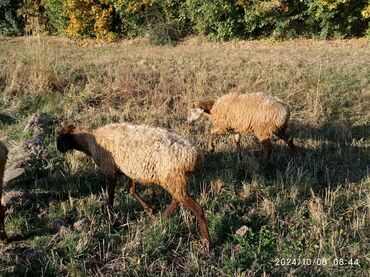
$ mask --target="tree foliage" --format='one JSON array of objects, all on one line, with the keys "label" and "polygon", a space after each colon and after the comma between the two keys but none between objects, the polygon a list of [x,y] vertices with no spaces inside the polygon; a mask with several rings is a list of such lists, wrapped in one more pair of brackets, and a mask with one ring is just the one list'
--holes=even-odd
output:
[{"label": "tree foliage", "polygon": [[203,34],[212,40],[221,41],[239,39],[268,37],[283,38],[305,37],[324,38],[343,38],[364,35],[369,32],[370,6],[369,0],[206,0],[200,1],[192,0],[43,0],[0,0],[0,34],[18,34],[28,30],[35,31],[35,24],[39,29],[76,38],[93,37],[103,39],[112,40],[119,36],[149,36],[152,42],[160,44],[173,42],[189,34]]}]

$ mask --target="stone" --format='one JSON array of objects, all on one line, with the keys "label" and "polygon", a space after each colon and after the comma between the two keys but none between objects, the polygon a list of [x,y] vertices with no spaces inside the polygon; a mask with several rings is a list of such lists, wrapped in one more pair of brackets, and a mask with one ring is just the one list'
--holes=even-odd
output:
[{"label": "stone", "polygon": [[25,168],[17,167],[15,168],[8,168],[4,173],[4,183],[6,183],[21,176],[26,172]]},{"label": "stone", "polygon": [[245,225],[241,226],[236,232],[236,234],[242,237],[243,237],[247,234],[248,230],[248,227]]},{"label": "stone", "polygon": [[85,227],[87,227],[91,225],[91,221],[87,218],[86,217],[80,220],[75,222],[73,225],[76,230],[80,230]]}]

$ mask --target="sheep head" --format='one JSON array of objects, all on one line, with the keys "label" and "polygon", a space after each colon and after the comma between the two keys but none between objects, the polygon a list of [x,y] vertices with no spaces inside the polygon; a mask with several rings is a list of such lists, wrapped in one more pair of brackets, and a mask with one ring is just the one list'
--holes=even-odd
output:
[{"label": "sheep head", "polygon": [[75,133],[77,128],[73,125],[68,125],[63,127],[56,133],[58,133],[57,140],[57,150],[63,153],[67,152],[69,150],[76,149],[76,142],[73,134]]},{"label": "sheep head", "polygon": [[194,108],[190,109],[188,113],[187,120],[190,122],[197,120],[203,113],[208,114],[210,114],[212,108],[214,104],[214,101],[212,100],[203,100],[205,101],[200,101]]}]

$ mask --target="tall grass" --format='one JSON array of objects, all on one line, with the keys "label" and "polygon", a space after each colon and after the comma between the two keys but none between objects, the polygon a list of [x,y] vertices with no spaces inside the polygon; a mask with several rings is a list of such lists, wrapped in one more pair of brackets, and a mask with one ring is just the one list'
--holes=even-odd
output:
[{"label": "tall grass", "polygon": [[[242,42],[211,44],[200,38],[192,38],[176,46],[151,46],[144,40],[133,40],[112,44],[99,44],[87,41],[80,43],[58,38],[31,37],[27,38],[2,39],[0,43],[0,138],[10,146],[10,165],[15,159],[21,141],[28,136],[23,129],[32,113],[46,113],[56,119],[55,127],[65,121],[92,128],[113,122],[126,121],[161,126],[174,129],[201,147],[206,149],[206,134],[210,124],[205,118],[198,124],[186,123],[186,111],[197,99],[215,98],[231,91],[242,92],[262,91],[285,99],[292,108],[290,131],[299,149],[300,159],[291,162],[289,151],[284,143],[277,141],[269,164],[262,169],[259,165],[259,145],[252,136],[243,136],[244,152],[239,170],[235,170],[234,144],[229,136],[218,137],[216,153],[206,154],[205,167],[191,178],[189,185],[190,191],[205,210],[214,244],[208,253],[200,245],[194,216],[183,208],[171,219],[163,220],[160,214],[150,217],[136,201],[126,194],[127,178],[121,178],[117,193],[117,202],[111,215],[106,210],[103,176],[95,171],[93,163],[84,156],[76,153],[63,156],[56,151],[53,134],[47,139],[41,165],[27,173],[25,185],[34,199],[25,206],[15,206],[8,209],[6,229],[13,242],[0,250],[1,274],[82,275],[161,275],[172,276],[215,275],[219,276],[276,275],[363,275],[369,273],[370,181],[369,175],[370,115],[368,108],[370,101],[370,51],[365,40],[334,41]],[[162,211],[171,199],[158,187],[140,191],[146,200]],[[92,225],[78,230],[72,226],[74,222],[86,217],[90,219]],[[242,226],[248,227],[243,237],[235,233]],[[61,231],[54,227],[60,222],[64,227]],[[15,117],[16,121],[6,121],[7,117]]]}]

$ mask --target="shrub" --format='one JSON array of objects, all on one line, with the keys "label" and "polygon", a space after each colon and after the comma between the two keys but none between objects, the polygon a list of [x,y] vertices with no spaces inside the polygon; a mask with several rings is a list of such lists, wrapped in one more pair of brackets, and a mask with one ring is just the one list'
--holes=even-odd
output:
[{"label": "shrub", "polygon": [[297,0],[265,0],[263,1],[254,0],[242,3],[245,10],[245,17],[244,17],[247,36],[251,38],[266,37],[272,36],[276,38],[288,38],[297,36],[301,34],[303,29],[304,21],[302,12],[304,9],[302,2]]},{"label": "shrub", "polygon": [[52,33],[63,34],[68,24],[68,18],[66,12],[66,1],[60,0],[42,0],[42,3],[45,9],[45,14],[48,18],[48,20],[47,29]]},{"label": "shrub", "polygon": [[[370,17],[370,1],[369,1],[367,6],[364,8],[362,12],[361,12],[364,19],[368,20]],[[368,39],[370,42],[370,22],[368,22],[368,25],[366,33]]]},{"label": "shrub", "polygon": [[107,0],[65,0],[66,13],[69,20],[68,25],[65,30],[66,34],[71,37],[95,37],[101,39],[113,40],[116,36],[112,29],[113,11],[114,13],[113,5]]},{"label": "shrub", "polygon": [[23,23],[24,23],[25,31],[28,34],[32,34],[40,32],[45,30],[46,22],[47,22],[47,18],[44,14],[44,8],[41,2],[41,0],[23,0],[23,1],[18,10],[17,9],[17,14],[22,17]]},{"label": "shrub", "polygon": [[143,36],[148,34],[151,42],[155,44],[165,44],[177,41],[189,33],[189,21],[185,15],[184,5],[185,1],[181,0],[145,0],[137,1],[131,0],[125,1],[116,1],[115,6],[116,10],[121,22],[121,32],[129,37]]},{"label": "shrub", "polygon": [[306,13],[307,19],[307,28],[309,33],[314,37],[327,38],[331,38],[336,36],[343,37],[359,36],[365,33],[368,21],[361,13],[368,4],[368,0],[308,0]]},{"label": "shrub", "polygon": [[19,7],[20,7],[21,1],[9,0],[0,0],[0,34],[3,35],[18,35],[22,33],[23,26],[20,18],[17,14],[16,12]]},{"label": "shrub", "polygon": [[245,37],[244,24],[244,16],[243,1],[227,0],[205,0],[203,1],[191,0],[186,1],[187,7],[187,11],[190,19],[194,25],[197,32],[208,36],[211,40],[224,41],[234,39],[240,39]]}]

